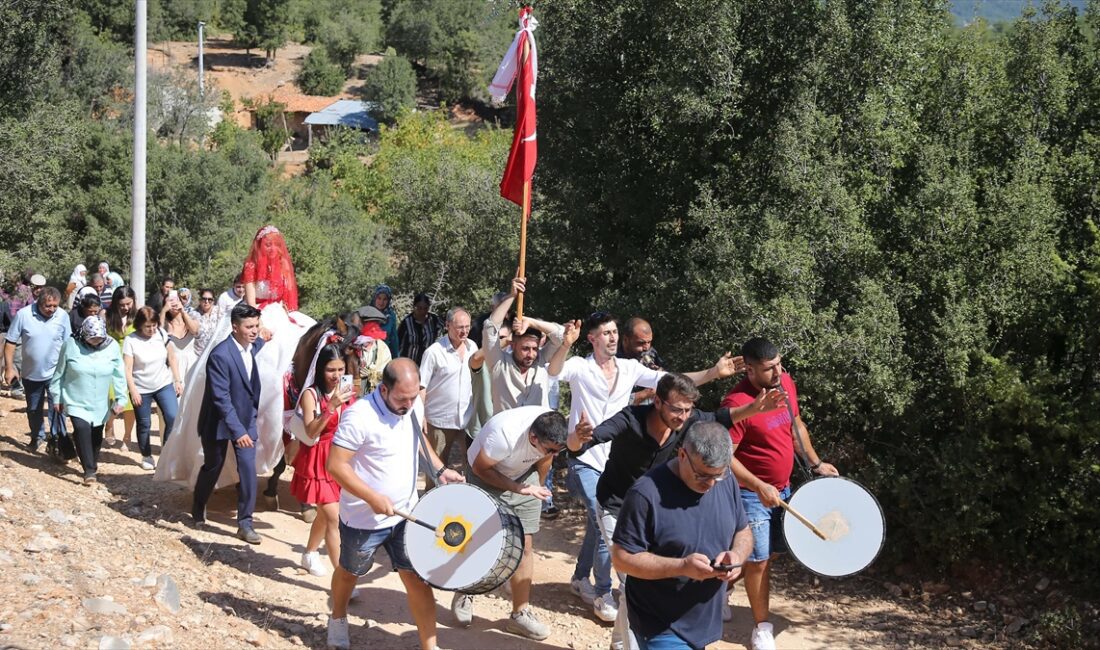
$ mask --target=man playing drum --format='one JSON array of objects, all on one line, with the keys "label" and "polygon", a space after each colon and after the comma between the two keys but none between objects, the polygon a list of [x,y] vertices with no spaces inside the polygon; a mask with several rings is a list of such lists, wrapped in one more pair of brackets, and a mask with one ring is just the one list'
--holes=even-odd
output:
[{"label": "man playing drum", "polygon": [[409,512],[417,502],[417,470],[419,455],[425,453],[440,484],[464,481],[461,475],[445,467],[422,433],[423,405],[418,398],[420,385],[417,367],[409,358],[392,360],[384,370],[379,388],[344,411],[334,437],[327,468],[342,489],[340,500],[340,563],[332,577],[332,611],[328,626],[328,648],[350,648],[347,608],[356,580],[371,570],[374,553],[381,546],[386,550],[406,589],[409,606],[418,630],[422,650],[433,650],[436,646],[435,600],[432,588],[417,576],[405,552],[405,521],[395,514],[395,509]]},{"label": "man playing drum", "polygon": [[626,594],[630,623],[641,650],[704,648],[721,637],[726,584],[740,575],[740,567],[752,549],[752,538],[735,483],[729,479],[732,446],[725,427],[715,422],[697,422],[688,430],[675,458],[652,469],[627,491],[613,539],[612,556],[615,568],[627,575]]},{"label": "man playing drum", "polygon": [[[554,456],[564,448],[567,433],[565,420],[563,416],[542,406],[524,406],[504,411],[489,419],[468,449],[468,459],[471,469],[471,481],[514,509],[522,524],[524,535],[524,544],[521,562],[510,580],[513,610],[505,630],[535,640],[543,640],[549,636],[549,628],[536,618],[529,605],[532,577],[534,572],[533,535],[540,528],[541,502],[551,495],[544,484]],[[456,592],[451,609],[460,625],[469,626],[472,620],[473,596]]]},{"label": "man playing drum", "polygon": [[[770,575],[769,559],[786,550],[782,528],[782,509],[778,503],[791,497],[790,480],[797,448],[812,472],[822,476],[838,476],[835,466],[821,460],[812,446],[807,429],[801,420],[795,383],[783,369],[778,349],[765,338],[752,338],[743,345],[741,351],[747,370],[746,377],[726,395],[721,406],[736,408],[752,403],[763,389],[782,392],[787,396],[787,408],[756,415],[735,423],[729,430],[734,446],[733,470],[741,489],[741,496],[753,535],[754,549],[744,568],[744,582],[755,624],[751,639],[752,650],[772,650],[776,647],[769,618]],[[798,436],[797,444],[791,429],[793,423]]]}]

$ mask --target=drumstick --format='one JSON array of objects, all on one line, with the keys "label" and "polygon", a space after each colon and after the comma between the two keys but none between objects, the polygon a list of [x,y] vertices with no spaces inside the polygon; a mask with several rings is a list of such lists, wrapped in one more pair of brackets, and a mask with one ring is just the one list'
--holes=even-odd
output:
[{"label": "drumstick", "polygon": [[810,521],[784,501],[780,500],[780,506],[784,508],[789,513],[806,526],[818,537],[823,540],[828,541],[827,536]]},{"label": "drumstick", "polygon": [[394,513],[410,522],[421,526],[433,532],[439,538],[443,538],[444,534],[442,530],[435,526],[433,526],[414,517],[410,514],[394,509]]}]

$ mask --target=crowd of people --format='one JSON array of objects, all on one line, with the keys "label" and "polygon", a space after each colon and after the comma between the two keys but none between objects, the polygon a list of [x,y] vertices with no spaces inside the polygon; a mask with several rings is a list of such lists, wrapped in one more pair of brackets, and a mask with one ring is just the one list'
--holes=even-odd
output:
[{"label": "crowd of people", "polygon": [[[513,605],[505,630],[533,640],[547,639],[551,631],[531,606],[537,532],[554,521],[553,470],[558,459],[568,491],[585,507],[585,528],[569,587],[610,630],[612,648],[700,648],[721,638],[729,584],[743,579],[755,623],[750,635],[753,649],[775,648],[769,617],[769,563],[782,549],[780,501],[788,498],[796,454],[818,475],[838,473],[816,453],[798,409],[797,390],[775,345],[760,337],[745,342],[737,356],[725,351],[709,369],[672,371],[653,346],[654,328],[640,316],[622,322],[604,310],[580,320],[551,321],[514,313],[515,300],[527,290],[527,277],[515,277],[480,315],[456,305],[437,316],[427,294],[415,294],[412,312],[399,321],[390,286],[378,286],[360,309],[315,321],[300,311],[293,263],[280,231],[269,225],[258,231],[241,273],[223,294],[207,287],[191,292],[166,276],[140,306],[136,294],[105,262],[91,275],[79,264],[62,290],[33,273],[0,306],[5,331],[3,379],[14,395],[26,399],[31,451],[43,444],[60,460],[75,454],[87,485],[96,482],[100,446],[129,444],[134,430],[142,467],[160,480],[179,481],[193,487],[192,521],[205,527],[207,501],[218,486],[237,484],[237,536],[247,543],[262,543],[253,526],[259,475],[272,474],[262,495],[269,507],[278,507],[278,483],[287,466],[294,468],[289,488],[310,525],[300,566],[313,575],[326,576],[332,566],[328,645],[337,649],[351,647],[347,607],[381,546],[402,580],[423,649],[438,647],[433,588],[414,571],[404,543],[406,518],[422,496],[416,485],[422,471],[428,484],[472,483],[516,514],[522,527],[522,558],[505,586]],[[700,385],[739,377],[714,413],[696,409]],[[477,598],[456,591],[450,603],[454,624],[470,626]],[[160,419],[160,458],[151,446],[153,404]],[[569,408],[557,401],[561,381],[569,385]],[[573,355],[583,337],[590,353]]]}]

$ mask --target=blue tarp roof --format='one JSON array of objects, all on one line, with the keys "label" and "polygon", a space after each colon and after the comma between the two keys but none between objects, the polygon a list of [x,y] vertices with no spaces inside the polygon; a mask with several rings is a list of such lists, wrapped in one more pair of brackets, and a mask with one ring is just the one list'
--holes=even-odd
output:
[{"label": "blue tarp roof", "polygon": [[311,114],[305,119],[305,123],[310,125],[343,126],[363,130],[378,131],[379,126],[377,120],[370,116],[369,111],[374,104],[357,100],[339,100],[319,111]]}]

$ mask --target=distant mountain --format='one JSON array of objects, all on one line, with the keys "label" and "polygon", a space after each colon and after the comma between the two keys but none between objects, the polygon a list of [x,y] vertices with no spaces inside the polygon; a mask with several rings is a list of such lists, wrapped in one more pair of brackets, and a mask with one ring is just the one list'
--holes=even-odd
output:
[{"label": "distant mountain", "polygon": [[[1021,15],[1025,7],[1029,4],[1028,0],[953,0],[951,12],[959,23],[968,23],[979,17],[984,19],[991,24],[1003,21],[1012,21]],[[1075,7],[1083,13],[1087,0],[1063,0],[1064,3]],[[1037,7],[1041,4],[1036,0],[1030,3]]]}]

